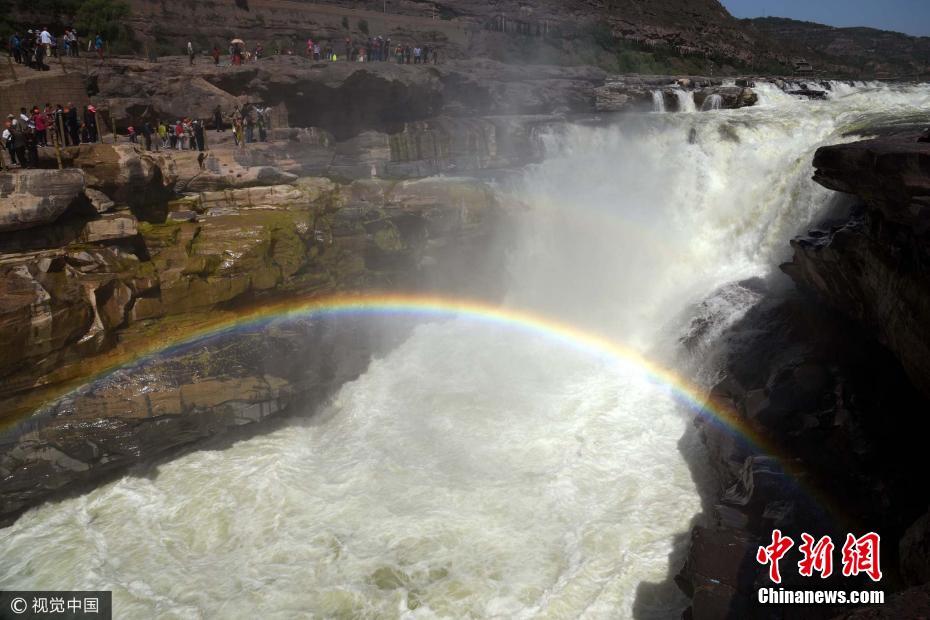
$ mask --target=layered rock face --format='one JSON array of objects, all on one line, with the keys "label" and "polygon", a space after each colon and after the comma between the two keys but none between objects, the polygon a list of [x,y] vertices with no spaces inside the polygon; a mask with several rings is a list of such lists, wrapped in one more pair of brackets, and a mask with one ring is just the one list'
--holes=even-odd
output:
[{"label": "layered rock face", "polygon": [[7,172],[0,173],[0,197],[3,201],[3,208],[0,212],[0,232],[16,231],[30,228],[55,221],[74,203],[80,198],[84,189],[84,175],[79,169],[60,173],[54,171],[28,170],[16,174]]},{"label": "layered rock face", "polygon": [[[58,401],[54,399],[68,387],[157,345],[183,339],[191,330],[257,306],[286,299],[307,300],[340,292],[445,290],[493,292],[500,283],[495,235],[507,224],[491,188],[480,180],[460,178],[373,179],[369,163],[347,163],[362,151],[347,151],[344,166],[357,170],[356,180],[303,175],[303,163],[256,148],[247,154],[222,146],[212,149],[208,171],[200,171],[195,152],[146,153],[133,146],[97,144],[67,149],[63,157],[86,172],[35,171],[33,176],[62,175],[46,189],[52,197],[63,193],[63,181],[74,181],[65,210],[54,223],[37,224],[27,235],[0,232],[0,408],[9,420],[28,411],[30,419],[9,427],[0,438],[0,518],[8,517],[54,493],[181,446],[317,402],[343,382],[363,371],[372,353],[403,333],[381,334],[363,324],[290,323],[259,333],[232,333],[195,351],[161,356]],[[293,141],[294,157],[332,147],[313,139]],[[392,159],[386,142],[381,162]],[[324,168],[334,164],[331,149]],[[467,272],[449,267],[468,264]]]},{"label": "layered rock face", "polygon": [[[816,180],[827,187],[855,195],[860,203],[847,214],[793,241],[794,257],[781,268],[794,280],[798,290],[743,283],[761,299],[742,321],[724,333],[726,377],[712,389],[711,400],[725,404],[771,443],[781,463],[709,424],[700,427],[721,484],[708,526],[694,529],[690,557],[677,579],[684,590],[693,596],[692,617],[748,617],[761,612],[754,600],[756,588],[771,585],[764,568],[754,560],[755,550],[770,543],[774,527],[797,537],[800,532],[844,538],[847,531],[882,533],[883,590],[902,590],[890,607],[914,617],[928,612],[926,587],[930,574],[927,551],[930,546],[930,490],[916,482],[922,463],[930,402],[929,348],[930,300],[926,198],[930,176],[930,148],[915,135],[900,132],[895,136],[821,148],[815,156]],[[803,618],[842,617],[842,608],[807,609]],[[862,611],[851,617],[896,617],[889,608]],[[831,587],[847,590],[875,585],[839,579]],[[793,570],[783,587],[810,588]]]},{"label": "layered rock face", "polygon": [[342,0],[314,2],[267,0],[243,0],[234,4],[191,5],[172,2],[157,4],[138,1],[131,2],[130,26],[151,52],[178,54],[189,40],[197,42],[199,48],[207,50],[218,41],[222,48],[232,35],[263,42],[267,51],[279,45],[302,54],[307,37],[332,43],[340,57],[344,52],[342,42],[348,35],[358,41],[375,35],[389,36],[394,43],[425,44],[439,50],[442,59],[485,57],[499,60],[540,61],[570,65],[613,60],[600,48],[598,37],[602,30],[629,41],[666,47],[674,54],[679,51],[743,62],[751,56],[755,36],[730,15],[717,0],[662,0],[645,6],[635,0],[585,2],[544,0],[531,3],[508,1],[492,3],[469,1],[422,2],[418,0],[349,2]]},{"label": "layered rock face", "polygon": [[[407,123],[445,117],[460,118],[593,112],[593,89],[603,84],[607,73],[592,67],[517,66],[479,59],[468,62],[448,62],[434,66],[398,65],[391,63],[314,62],[303,57],[275,56],[250,65],[217,68],[202,64],[189,68],[180,57],[157,62],[117,61],[98,70],[99,97],[107,103],[121,130],[141,118],[170,120],[189,116],[203,118],[211,122],[216,104],[228,115],[236,104],[261,101],[280,110],[279,117],[295,127],[320,127],[341,142],[367,129],[395,133]],[[148,93],[141,100],[138,93]]]},{"label": "layered rock face", "polygon": [[817,169],[814,179],[826,187],[858,196],[867,208],[843,225],[796,239],[792,244],[795,250],[793,261],[783,268],[795,281],[875,334],[897,357],[914,382],[925,394],[930,395],[930,148],[915,135],[904,135],[822,148],[817,153],[813,164]]}]

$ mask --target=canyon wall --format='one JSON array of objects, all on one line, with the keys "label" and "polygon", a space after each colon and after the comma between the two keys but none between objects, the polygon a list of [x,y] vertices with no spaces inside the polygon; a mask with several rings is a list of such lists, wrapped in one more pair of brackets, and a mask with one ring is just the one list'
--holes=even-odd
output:
[{"label": "canyon wall", "polygon": [[[899,129],[891,136],[820,148],[814,158],[815,179],[824,186],[855,197],[855,206],[792,241],[793,259],[781,267],[796,287],[742,283],[763,294],[762,301],[723,336],[725,377],[713,388],[710,399],[734,409],[742,420],[770,442],[778,459],[706,423],[699,426],[720,481],[710,512],[711,524],[694,529],[689,558],[676,580],[693,599],[692,617],[748,617],[762,612],[754,597],[759,587],[772,587],[766,568],[755,560],[756,549],[769,544],[775,527],[798,538],[800,531],[844,541],[847,532],[882,534],[881,564],[885,576],[880,584],[834,576],[816,587],[885,589],[893,604],[851,616],[876,618],[915,617],[926,613],[930,539],[930,491],[919,482],[930,408],[930,357],[926,327],[930,322],[930,284],[928,264],[928,199],[930,195],[930,150],[917,133]],[[847,617],[843,607],[798,607],[801,617]],[[808,590],[813,585],[791,570],[780,587]]]}]

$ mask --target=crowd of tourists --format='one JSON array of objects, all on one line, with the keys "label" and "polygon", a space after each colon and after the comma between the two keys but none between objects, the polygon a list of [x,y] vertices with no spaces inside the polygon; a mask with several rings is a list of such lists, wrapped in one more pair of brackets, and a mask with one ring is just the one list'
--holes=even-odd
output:
[{"label": "crowd of tourists", "polygon": [[[52,35],[47,28],[28,30],[24,36],[18,32],[11,35],[8,41],[8,49],[10,57],[17,63],[38,70],[44,70],[49,69],[45,62],[46,58],[59,56],[78,57],[80,53],[82,43],[76,30],[72,28],[65,28],[63,33],[59,36]],[[89,39],[87,45],[87,51],[96,53],[99,58],[103,58],[104,44],[103,38],[99,33]]]},{"label": "crowd of tourists", "polygon": [[[306,43],[305,56],[317,61],[333,61],[346,60],[354,62],[384,62],[393,61],[399,64],[438,64],[438,50],[427,45],[412,44],[394,44],[389,37],[369,37],[364,41],[357,41],[347,36],[339,46],[335,46],[332,42],[316,40],[309,38]],[[258,43],[253,49],[249,49],[241,39],[234,39],[228,46],[229,65],[237,65],[257,61],[265,56],[265,48]],[[198,53],[193,43],[189,40],[186,45],[186,51],[190,64],[194,64]],[[215,45],[209,53],[214,65],[219,65],[222,53],[219,47]],[[286,48],[275,48],[270,52],[274,55],[294,55],[294,50]]]},{"label": "crowd of tourists", "polygon": [[[378,37],[369,37],[363,42],[354,41],[351,37],[346,37],[343,43],[343,58],[353,62],[385,62],[393,60],[400,64],[438,64],[438,53],[436,49],[416,44],[392,44],[391,38]],[[335,61],[339,59],[338,53],[330,43],[322,43],[311,38],[307,40],[306,55],[316,60],[330,60]]]},{"label": "crowd of tourists", "polygon": [[[315,60],[348,60],[354,62],[394,61],[400,64],[438,64],[438,50],[427,45],[394,44],[389,37],[369,37],[364,41],[357,41],[347,36],[340,46],[308,38],[305,54]],[[45,59],[58,56],[78,57],[84,44],[74,28],[65,28],[61,35],[55,36],[46,28],[28,30],[25,35],[13,33],[8,40],[9,55],[16,63],[39,70],[49,69]],[[249,50],[242,39],[233,39],[227,50],[232,65],[239,65],[261,59],[266,53],[261,43]],[[87,40],[86,50],[103,59],[105,45],[103,37],[99,33]],[[185,50],[192,66],[195,62],[197,51],[192,41],[188,41]],[[209,54],[215,65],[219,65],[222,52],[215,44]],[[272,51],[277,55],[293,55],[293,50],[277,48]]]},{"label": "crowd of tourists", "polygon": [[44,108],[35,105],[30,111],[23,107],[18,114],[9,114],[3,124],[3,130],[0,138],[9,158],[9,167],[37,167],[39,159],[39,148],[58,146],[69,146],[99,141],[99,134],[96,108],[90,104],[82,109],[70,103],[66,106],[45,104]]},{"label": "crowd of tourists", "polygon": [[[127,132],[130,143],[139,144],[147,151],[174,150],[195,150],[203,152],[206,148],[206,135],[207,121],[199,119],[183,118],[172,121],[156,120],[144,120],[128,128]],[[224,115],[219,104],[215,107],[212,117],[213,128],[218,132],[224,132],[231,128],[235,144],[240,147],[250,143],[267,141],[270,124],[270,113],[271,109],[260,104],[247,103],[236,107],[232,113]]]},{"label": "crowd of tourists", "polygon": [[221,132],[226,130],[227,121],[232,130],[235,144],[242,148],[246,143],[263,142],[267,141],[267,133],[270,128],[270,119],[271,108],[258,104],[247,103],[241,107],[237,105],[233,112],[227,117],[223,115],[220,106],[216,106],[213,112],[213,123],[216,131]]},{"label": "crowd of tourists", "polygon": [[185,118],[170,122],[158,120],[154,122],[143,121],[138,128],[132,126],[128,127],[128,135],[130,143],[141,144],[147,151],[158,151],[162,149],[185,150],[197,150],[203,152],[206,147],[204,123],[200,120]]}]

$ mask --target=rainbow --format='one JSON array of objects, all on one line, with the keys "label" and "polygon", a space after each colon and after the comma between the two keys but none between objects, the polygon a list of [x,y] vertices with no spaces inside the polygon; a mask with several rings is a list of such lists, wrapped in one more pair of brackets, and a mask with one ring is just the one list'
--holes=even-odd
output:
[{"label": "rainbow", "polygon": [[61,395],[72,393],[119,369],[131,368],[159,356],[169,355],[213,337],[241,330],[257,329],[273,321],[284,321],[331,315],[407,315],[440,319],[462,317],[532,334],[614,363],[637,368],[656,383],[667,387],[683,402],[706,419],[729,430],[762,452],[771,454],[775,451],[768,441],[748,425],[726,404],[709,400],[704,390],[668,369],[653,362],[635,350],[608,338],[539,314],[469,299],[430,295],[390,294],[343,294],[309,299],[286,300],[207,318],[196,326],[183,329],[180,333],[170,331],[143,344],[129,347],[105,360],[105,365],[93,368],[93,360],[88,360],[79,386]]},{"label": "rainbow", "polygon": [[[102,367],[93,367],[90,359],[79,385],[64,388],[58,397],[77,392],[118,369],[129,370],[158,356],[169,356],[207,339],[241,330],[259,329],[271,322],[344,315],[403,315],[441,319],[465,318],[535,335],[616,364],[636,368],[655,383],[664,387],[702,419],[744,441],[749,452],[773,457],[787,476],[807,495],[815,498],[822,509],[835,518],[843,518],[836,502],[825,489],[813,487],[801,468],[772,442],[756,430],[735,411],[730,403],[708,397],[705,390],[670,370],[648,359],[639,352],[605,336],[580,329],[552,318],[531,312],[469,299],[430,295],[369,293],[365,294],[342,294],[316,298],[279,301],[206,319],[193,327],[185,328],[181,333],[166,331],[162,337],[141,346],[129,347],[108,358]],[[44,415],[38,413],[15,421],[13,425]]]}]

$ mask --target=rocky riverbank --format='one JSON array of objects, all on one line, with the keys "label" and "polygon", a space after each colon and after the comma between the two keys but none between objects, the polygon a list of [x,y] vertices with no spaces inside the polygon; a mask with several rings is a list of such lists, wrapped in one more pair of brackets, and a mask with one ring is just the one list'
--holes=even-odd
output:
[{"label": "rocky riverbank", "polygon": [[[789,570],[783,588],[827,587],[847,590],[879,587],[892,597],[890,606],[859,612],[849,617],[889,618],[918,617],[928,614],[930,491],[919,482],[930,406],[930,333],[930,291],[927,218],[930,195],[930,149],[916,133],[900,132],[893,136],[821,148],[814,159],[816,181],[827,187],[856,197],[856,205],[792,242],[794,258],[781,267],[797,288],[772,287],[760,282],[743,283],[761,297],[758,304],[724,335],[726,376],[712,389],[712,397],[730,404],[748,424],[770,440],[783,456],[781,464],[708,424],[700,427],[720,482],[711,511],[711,526],[694,528],[688,561],[675,580],[693,600],[689,618],[768,617],[754,601],[757,588],[771,585],[766,569],[755,561],[756,548],[770,543],[774,527],[799,539],[801,531],[844,541],[846,532],[882,534],[881,560],[884,578],[880,585],[835,576],[827,582],[813,584]],[[798,607],[787,618],[847,617],[848,608]]]},{"label": "rocky riverbank", "polygon": [[[299,132],[297,138],[254,147],[247,157],[233,148],[213,148],[207,172],[198,170],[195,153],[146,153],[131,145],[88,145],[66,150],[64,157],[74,170],[29,170],[0,174],[16,209],[6,212],[0,239],[0,342],[2,346],[0,405],[7,428],[0,443],[0,517],[7,518],[62,489],[75,487],[180,446],[285,412],[291,404],[314,402],[363,370],[371,354],[391,339],[361,325],[292,325],[271,330],[270,335],[235,334],[200,349],[150,360],[129,374],[120,373],[86,391],[58,400],[55,395],[107,368],[179,338],[198,326],[236,316],[247,308],[285,299],[311,299],[341,292],[494,289],[501,258],[495,254],[494,236],[506,227],[503,212],[490,187],[480,180],[453,177],[385,180],[372,176],[369,161],[365,179],[306,176],[304,152],[327,148],[312,132]],[[450,267],[469,264],[468,273]],[[292,363],[297,351],[302,363]]]},{"label": "rocky riverbank", "polygon": [[[89,392],[58,400],[66,390],[104,370],[134,359],[135,352],[177,339],[196,325],[265,304],[352,291],[394,290],[494,294],[500,287],[504,249],[494,242],[511,219],[486,181],[506,176],[544,157],[541,134],[572,120],[603,122],[609,112],[652,111],[655,91],[665,88],[670,101],[680,92],[696,100],[718,94],[724,108],[752,104],[756,98],[747,84],[734,88],[706,78],[611,76],[593,67],[515,66],[482,59],[431,66],[316,62],[301,57],[279,56],[239,67],[188,66],[186,59],[116,60],[94,67],[88,78],[95,102],[119,134],[129,125],[188,116],[211,119],[213,110],[259,101],[273,108],[269,141],[236,148],[228,131],[209,131],[203,169],[192,151],[147,152],[125,141],[62,148],[63,173],[51,148],[41,152],[42,170],[2,173],[0,181],[11,206],[0,221],[0,337],[5,353],[0,363],[0,406],[8,429],[0,442],[0,516],[8,517],[51,495],[207,437],[287,411],[292,403],[313,401],[363,369],[366,357],[356,329],[333,330],[327,363],[317,358],[304,368],[269,367],[267,358],[287,358],[285,351],[320,350],[318,331],[285,329],[265,343],[267,355],[249,355],[248,337],[233,336],[208,353],[153,360],[130,382],[120,375]],[[345,351],[346,362],[333,361],[333,351]]]}]

